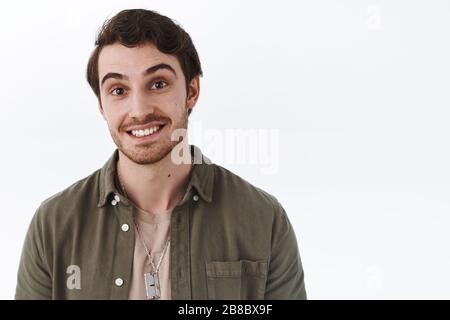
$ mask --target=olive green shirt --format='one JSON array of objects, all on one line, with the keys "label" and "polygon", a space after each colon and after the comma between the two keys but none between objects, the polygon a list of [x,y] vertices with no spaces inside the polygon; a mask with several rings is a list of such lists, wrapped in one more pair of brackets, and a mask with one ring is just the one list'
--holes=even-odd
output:
[{"label": "olive green shirt", "polygon": [[[222,167],[212,163],[193,145],[191,149],[196,164],[192,168],[185,197],[172,211],[170,234],[170,278],[172,299],[306,299],[304,274],[294,231],[285,211],[277,199]],[[135,234],[133,219],[136,209],[116,185],[116,167],[118,153],[117,149],[103,167],[59,193],[44,201],[37,210],[28,229],[20,261],[15,299],[127,299],[132,277]]]}]

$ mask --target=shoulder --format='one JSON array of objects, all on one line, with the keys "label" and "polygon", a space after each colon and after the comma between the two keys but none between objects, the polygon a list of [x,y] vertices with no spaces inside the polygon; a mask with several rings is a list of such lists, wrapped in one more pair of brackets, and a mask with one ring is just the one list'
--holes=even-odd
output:
[{"label": "shoulder", "polygon": [[100,170],[100,168],[88,176],[77,181],[68,187],[44,200],[40,205],[37,211],[39,218],[47,220],[50,219],[59,219],[63,213],[66,218],[76,213],[81,212],[85,209],[89,210],[88,207],[96,206],[97,204],[99,190],[98,189],[98,185]]},{"label": "shoulder", "polygon": [[276,197],[268,192],[254,185],[245,179],[225,168],[219,165],[213,164],[214,168],[214,196],[216,197],[225,198],[234,208],[243,208],[248,210],[271,215],[284,215],[284,209]]}]

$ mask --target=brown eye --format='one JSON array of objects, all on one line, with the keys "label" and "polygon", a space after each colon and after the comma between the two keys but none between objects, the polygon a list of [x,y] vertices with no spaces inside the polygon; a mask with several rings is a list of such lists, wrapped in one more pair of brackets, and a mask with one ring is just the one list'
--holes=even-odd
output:
[{"label": "brown eye", "polygon": [[160,81],[156,81],[152,86],[152,89],[160,89],[164,88],[167,84],[165,81],[161,80],[158,80]]},{"label": "brown eye", "polygon": [[117,95],[122,95],[124,93],[124,89],[122,88],[115,88],[110,92],[114,95],[119,96]]}]

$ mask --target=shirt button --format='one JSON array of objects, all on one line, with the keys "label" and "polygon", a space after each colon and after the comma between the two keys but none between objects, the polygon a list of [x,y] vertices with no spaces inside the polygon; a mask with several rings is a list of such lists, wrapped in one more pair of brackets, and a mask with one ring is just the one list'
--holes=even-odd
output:
[{"label": "shirt button", "polygon": [[111,203],[113,206],[117,205],[117,201],[116,200],[112,200]]},{"label": "shirt button", "polygon": [[123,284],[123,279],[121,278],[117,278],[115,281],[115,285],[119,287],[121,287]]},{"label": "shirt button", "polygon": [[116,202],[120,202],[120,197],[118,195],[114,195],[114,199]]},{"label": "shirt button", "polygon": [[198,201],[199,198],[198,195],[194,195],[193,198],[194,201]]},{"label": "shirt button", "polygon": [[122,231],[127,232],[129,229],[129,225],[125,223],[124,225],[123,223],[121,227]]}]

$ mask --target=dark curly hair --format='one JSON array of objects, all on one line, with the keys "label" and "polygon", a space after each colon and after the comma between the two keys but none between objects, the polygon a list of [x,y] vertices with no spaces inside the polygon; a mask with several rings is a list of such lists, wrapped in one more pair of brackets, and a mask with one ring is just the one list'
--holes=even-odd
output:
[{"label": "dark curly hair", "polygon": [[186,80],[186,86],[187,92],[191,80],[198,75],[202,76],[203,74],[198,54],[189,35],[184,29],[169,18],[154,11],[142,9],[129,9],[120,12],[110,19],[105,21],[99,31],[95,43],[95,48],[90,56],[87,68],[87,80],[98,99],[101,106],[98,67],[98,61],[99,55],[103,47],[115,43],[119,43],[127,47],[135,47],[150,42],[154,44],[160,51],[167,54],[171,54],[176,56],[180,64]]}]

